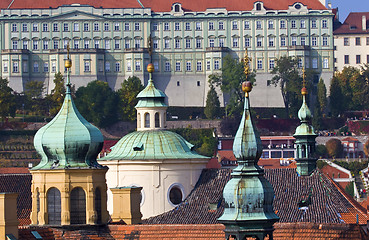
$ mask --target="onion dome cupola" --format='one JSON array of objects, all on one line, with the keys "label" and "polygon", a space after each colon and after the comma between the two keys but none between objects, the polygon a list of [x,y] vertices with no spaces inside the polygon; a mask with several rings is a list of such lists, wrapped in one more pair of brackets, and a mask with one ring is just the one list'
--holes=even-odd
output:
[{"label": "onion dome cupola", "polygon": [[71,96],[71,86],[69,74],[71,65],[71,61],[69,58],[69,49],[68,52],[68,58],[65,62],[65,66],[67,70],[66,95],[62,106],[57,115],[47,124],[38,130],[34,138],[34,145],[37,151],[41,156],[41,162],[31,170],[48,169],[86,168],[104,168],[97,163],[96,158],[103,146],[103,136],[100,130],[85,120],[76,107]]},{"label": "onion dome cupola", "polygon": [[297,168],[297,172],[301,175],[310,175],[316,168],[316,162],[317,160],[315,156],[316,148],[316,144],[315,139],[317,136],[312,125],[310,123],[312,116],[311,112],[307,105],[306,100],[307,90],[305,86],[305,72],[303,69],[303,81],[304,85],[301,91],[302,97],[303,95],[303,100],[302,105],[298,113],[298,116],[300,120],[300,125],[296,129],[295,134],[293,135],[296,139],[297,156],[296,160]]},{"label": "onion dome cupola", "polygon": [[[243,114],[238,130],[234,139],[233,150],[234,154],[237,159],[238,165],[232,172],[232,177],[226,185],[223,191],[223,196],[225,201],[224,214],[217,220],[225,225],[226,240],[231,236],[237,239],[244,239],[247,237],[255,237],[258,239],[264,239],[268,234],[271,239],[274,231],[273,224],[280,219],[274,212],[273,207],[274,191],[270,183],[264,177],[264,170],[259,167],[257,163],[262,153],[262,146],[260,137],[253,123],[250,110],[249,93],[252,88],[251,82],[243,82],[242,89],[245,93],[245,100]],[[246,49],[246,55],[244,60],[246,79],[249,73],[249,60]]]},{"label": "onion dome cupola", "polygon": [[152,78],[152,74],[154,70],[154,66],[150,63],[147,68],[149,74],[149,78],[148,85],[136,96],[139,100],[135,107],[137,111],[137,131],[150,130],[155,130],[162,129],[166,127],[166,111],[168,106],[165,102],[166,97],[165,93],[155,87],[154,82]]}]

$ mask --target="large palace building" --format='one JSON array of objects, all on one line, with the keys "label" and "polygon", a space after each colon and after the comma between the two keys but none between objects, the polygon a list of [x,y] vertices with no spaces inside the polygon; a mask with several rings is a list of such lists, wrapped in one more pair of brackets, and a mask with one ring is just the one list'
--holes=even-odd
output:
[{"label": "large palace building", "polygon": [[[280,56],[286,55],[299,57],[299,66],[316,71],[316,84],[321,76],[328,86],[334,70],[333,43],[333,17],[332,10],[326,8],[323,0],[262,0],[258,1],[248,0],[243,1],[235,0],[204,0],[200,1],[188,0],[141,0],[123,1],[103,0],[99,1],[85,0],[51,0],[47,1],[15,0],[5,0],[0,3],[0,21],[1,75],[9,80],[10,85],[16,92],[22,92],[26,83],[35,80],[44,82],[46,91],[50,92],[54,86],[53,80],[56,72],[65,73],[66,45],[70,41],[71,49],[71,58],[74,64],[71,70],[71,80],[75,83],[76,88],[96,79],[108,82],[111,88],[119,89],[122,82],[130,76],[136,75],[146,84],[148,80],[147,63],[152,62],[155,68],[154,78],[161,80],[155,84],[168,96],[168,104],[172,106],[204,106],[208,89],[208,78],[210,74],[219,73],[222,66],[222,58],[229,53],[235,58],[242,57],[246,47],[252,60],[251,67],[257,71],[257,79],[252,100],[254,107],[283,107],[283,102],[279,87],[267,86],[267,81],[272,78],[271,70]],[[225,103],[224,96],[220,93],[221,103]],[[150,49],[152,45],[152,55]]]}]

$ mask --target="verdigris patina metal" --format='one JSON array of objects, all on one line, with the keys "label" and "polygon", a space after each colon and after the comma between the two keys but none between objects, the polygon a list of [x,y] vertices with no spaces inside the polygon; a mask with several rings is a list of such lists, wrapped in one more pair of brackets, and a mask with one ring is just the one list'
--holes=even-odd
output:
[{"label": "verdigris patina metal", "polygon": [[[225,203],[224,214],[217,220],[225,225],[226,240],[231,236],[239,240],[243,240],[247,237],[255,237],[258,239],[263,239],[268,235],[271,240],[273,236],[273,224],[280,219],[274,212],[273,207],[274,191],[270,183],[264,177],[264,170],[259,167],[257,163],[262,153],[262,146],[260,137],[253,123],[250,111],[249,93],[252,88],[251,82],[243,82],[242,89],[245,93],[245,99],[243,115],[237,132],[234,140],[233,149],[234,154],[237,159],[238,165],[233,171],[231,180],[226,185],[223,192]],[[249,73],[248,67],[250,59],[248,58],[246,49],[246,56],[244,59],[246,79]]]}]

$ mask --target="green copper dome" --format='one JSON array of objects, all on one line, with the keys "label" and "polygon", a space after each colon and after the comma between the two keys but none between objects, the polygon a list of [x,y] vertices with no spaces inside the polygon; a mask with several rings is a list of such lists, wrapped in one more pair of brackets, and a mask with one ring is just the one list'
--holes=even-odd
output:
[{"label": "green copper dome", "polygon": [[37,151],[41,156],[41,162],[31,170],[46,169],[82,168],[89,168],[93,167],[102,168],[102,166],[97,163],[96,158],[98,154],[101,150],[103,145],[103,137],[98,128],[86,121],[76,108],[71,96],[70,89],[69,76],[67,76],[67,88],[64,102],[58,114],[45,126],[38,130],[34,138],[34,145]]},{"label": "green copper dome", "polygon": [[294,136],[297,135],[316,135],[314,130],[313,126],[310,125],[309,122],[311,120],[312,116],[311,112],[307,105],[306,100],[306,96],[304,93],[303,98],[303,102],[301,107],[299,111],[298,112],[298,116],[301,122],[301,123],[296,129]]},{"label": "green copper dome", "polygon": [[137,96],[139,100],[136,106],[135,105],[136,108],[147,107],[167,107],[166,103],[165,105],[165,100],[166,96],[163,92],[155,87],[152,79],[152,75],[150,72],[150,78],[148,84],[145,88],[145,89],[140,92]]},{"label": "green copper dome", "polygon": [[207,157],[200,155],[193,151],[193,145],[186,141],[183,137],[176,133],[164,130],[149,130],[147,131],[139,131],[128,134],[119,140],[114,146],[111,152],[106,157],[99,159],[99,161],[110,160],[142,160],[165,159],[198,159],[202,158],[206,159]]}]

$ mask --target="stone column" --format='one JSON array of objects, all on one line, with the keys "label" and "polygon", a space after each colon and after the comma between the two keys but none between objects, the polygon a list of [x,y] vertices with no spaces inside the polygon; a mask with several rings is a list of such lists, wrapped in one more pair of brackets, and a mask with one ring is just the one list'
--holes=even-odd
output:
[{"label": "stone column", "polygon": [[61,225],[70,225],[70,188],[69,184],[67,184],[62,188],[61,195]]},{"label": "stone column", "polygon": [[5,235],[13,235],[17,240],[18,236],[18,229],[17,208],[17,198],[18,194],[16,193],[0,193],[0,239],[7,239]]}]

